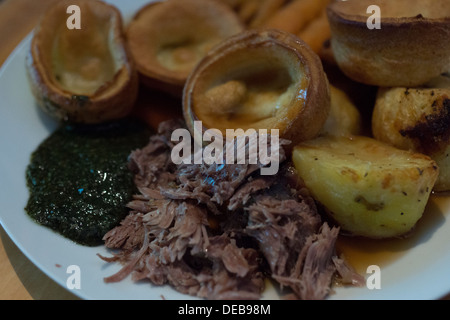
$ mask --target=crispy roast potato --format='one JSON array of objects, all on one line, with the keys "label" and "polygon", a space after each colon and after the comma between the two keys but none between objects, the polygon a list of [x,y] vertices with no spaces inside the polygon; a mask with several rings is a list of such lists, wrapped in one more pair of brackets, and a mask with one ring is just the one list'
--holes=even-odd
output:
[{"label": "crispy roast potato", "polygon": [[361,134],[362,126],[362,118],[358,109],[345,92],[330,84],[330,93],[331,101],[330,112],[321,132],[322,135],[328,134],[333,135],[357,135]]},{"label": "crispy roast potato", "polygon": [[398,148],[423,153],[435,160],[441,171],[434,187],[434,191],[450,191],[450,87],[447,88],[380,88],[377,97],[372,117],[372,129],[374,137],[379,140],[390,144]]},{"label": "crispy roast potato", "polygon": [[422,215],[434,184],[437,178],[439,170],[436,164],[432,159],[425,155],[398,149],[371,138],[360,136],[325,136],[297,145],[293,150],[293,161],[299,176],[308,188],[313,196],[326,210],[334,221],[340,225],[342,231],[350,234],[372,238],[387,238],[405,235],[413,228]]}]

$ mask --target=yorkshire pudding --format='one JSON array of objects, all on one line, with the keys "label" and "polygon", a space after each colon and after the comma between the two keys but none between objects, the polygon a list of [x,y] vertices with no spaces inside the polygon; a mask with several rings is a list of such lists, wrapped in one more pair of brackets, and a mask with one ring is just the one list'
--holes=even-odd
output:
[{"label": "yorkshire pudding", "polygon": [[[127,51],[120,12],[116,8],[101,1],[74,1],[59,2],[46,13],[35,30],[30,50],[27,56],[27,72],[32,91],[40,107],[47,113],[57,119],[77,123],[99,123],[123,117],[130,112],[137,97],[138,83],[137,73]],[[66,11],[69,5],[76,5],[80,7],[81,29],[69,29],[66,23],[69,17]]]},{"label": "yorkshire pudding", "polygon": [[167,92],[181,97],[184,84],[189,74],[200,59],[216,44],[230,36],[243,31],[244,27],[235,12],[225,4],[215,0],[167,0],[160,2],[153,2],[140,9],[129,24],[127,31],[128,42],[143,83],[149,87]]},{"label": "yorkshire pudding", "polygon": [[[327,9],[332,34],[331,41],[331,46],[337,63],[344,73],[354,80],[371,85],[388,87],[401,86],[409,87],[422,85],[450,68],[450,12],[450,2],[446,0],[350,0],[348,1],[336,1],[330,4]],[[369,29],[376,20],[372,20],[372,4],[380,7],[380,29]]]},{"label": "yorkshire pudding", "polygon": [[319,58],[303,41],[291,34],[283,31],[271,30],[249,30],[227,39],[208,53],[199,63],[188,78],[184,91],[183,104],[184,117],[189,129],[193,131],[194,121],[201,121],[204,129],[219,129],[225,137],[226,129],[268,129],[279,129],[280,138],[291,140],[291,147],[301,141],[313,138],[319,133],[327,118],[330,107],[330,91],[328,81]]}]

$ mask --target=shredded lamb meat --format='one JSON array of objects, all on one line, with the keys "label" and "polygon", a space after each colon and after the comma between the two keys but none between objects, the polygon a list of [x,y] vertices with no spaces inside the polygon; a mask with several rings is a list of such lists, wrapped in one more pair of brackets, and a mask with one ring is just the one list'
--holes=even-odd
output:
[{"label": "shredded lamb meat", "polygon": [[99,256],[107,262],[120,261],[124,266],[119,272],[104,279],[107,282],[117,282],[130,275],[134,281],[147,279],[155,285],[169,284],[182,293],[209,299],[259,299],[264,289],[266,276],[279,283],[281,289],[288,288],[290,295],[297,299],[324,299],[329,295],[333,276],[338,275],[346,284],[361,285],[363,279],[342,259],[336,256],[335,245],[339,230],[323,222],[313,200],[295,178],[292,167],[285,159],[284,150],[280,146],[280,155],[283,163],[277,176],[263,176],[258,174],[259,165],[249,164],[174,165],[171,160],[171,151],[174,146],[170,139],[172,131],[183,126],[182,121],[168,121],[161,124],[157,134],[151,137],[147,146],[130,154],[129,166],[135,175],[135,183],[139,192],[128,205],[130,213],[119,225],[108,232],[104,237],[106,247],[112,249],[112,257]]}]

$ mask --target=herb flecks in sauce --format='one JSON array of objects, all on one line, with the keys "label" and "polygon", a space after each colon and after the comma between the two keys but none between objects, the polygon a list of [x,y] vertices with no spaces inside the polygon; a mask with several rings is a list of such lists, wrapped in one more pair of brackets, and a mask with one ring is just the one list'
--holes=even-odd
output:
[{"label": "herb flecks in sauce", "polygon": [[70,239],[80,244],[92,246],[101,244],[103,235],[119,223],[128,212],[126,205],[135,191],[132,172],[128,169],[128,156],[132,151],[145,145],[148,141],[150,134],[148,129],[134,122],[123,121],[106,125],[86,126],[65,126],[60,128],[48,137],[33,153],[26,173],[27,185],[31,194],[26,207],[27,214],[37,222],[58,232]]}]

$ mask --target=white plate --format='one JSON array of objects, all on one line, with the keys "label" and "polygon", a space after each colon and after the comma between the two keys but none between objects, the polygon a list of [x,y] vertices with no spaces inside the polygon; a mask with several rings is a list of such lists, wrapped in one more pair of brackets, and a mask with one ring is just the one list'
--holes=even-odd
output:
[{"label": "white plate", "polygon": [[[24,211],[28,196],[25,178],[25,172],[31,152],[56,128],[56,123],[38,110],[28,87],[24,62],[31,38],[30,34],[16,49],[5,63],[0,73],[0,222],[7,233],[23,253],[41,270],[63,287],[67,289],[66,282],[71,274],[66,272],[70,265],[77,265],[81,270],[80,289],[71,289],[74,294],[84,299],[194,299],[191,297],[180,294],[168,287],[156,287],[146,283],[133,283],[129,277],[120,283],[104,284],[103,279],[119,270],[120,266],[116,264],[107,264],[98,258],[97,253],[108,255],[104,247],[87,247],[78,245],[54,232],[33,222]],[[428,221],[410,247],[393,261],[381,266],[381,289],[355,288],[336,288],[330,299],[437,299],[450,292],[450,277],[448,271],[450,267],[450,225],[445,213],[450,211],[450,201],[446,199],[432,202],[427,214],[433,217]],[[130,1],[110,0],[122,11],[126,23],[136,10],[147,2],[136,0]],[[264,299],[277,299],[278,295],[270,285],[264,295]],[[372,264],[378,264],[375,258]]]}]

